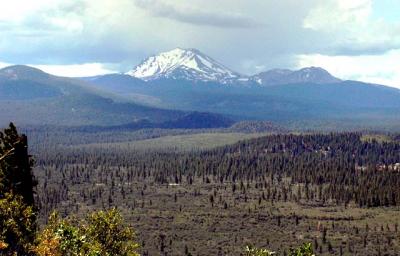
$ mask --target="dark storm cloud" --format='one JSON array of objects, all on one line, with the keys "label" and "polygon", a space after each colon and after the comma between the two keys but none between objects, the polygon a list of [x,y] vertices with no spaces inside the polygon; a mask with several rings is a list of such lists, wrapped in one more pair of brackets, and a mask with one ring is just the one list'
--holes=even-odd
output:
[{"label": "dark storm cloud", "polygon": [[334,56],[336,55],[343,56],[353,56],[378,55],[382,55],[391,51],[394,49],[399,49],[400,47],[400,43],[387,42],[387,43],[376,44],[370,45],[348,45],[333,47],[324,51],[326,54]]},{"label": "dark storm cloud", "polygon": [[210,26],[226,28],[249,28],[262,26],[262,23],[258,22],[252,18],[237,14],[231,13],[219,13],[211,11],[206,11],[189,9],[185,9],[179,8],[173,5],[167,4],[166,2],[151,0],[135,0],[134,3],[139,7],[145,10],[154,16],[167,18],[181,22],[195,25],[206,26]]},{"label": "dark storm cloud", "polygon": [[[332,45],[326,38],[320,36],[318,32],[307,30],[302,27],[302,22],[314,5],[312,0],[306,3],[289,0],[274,1],[260,0],[249,1],[245,0],[221,0],[215,1],[195,0],[191,1],[171,0],[83,0],[79,1],[59,0],[56,4],[44,7],[27,14],[18,22],[11,21],[3,25],[4,32],[0,38],[0,61],[13,63],[50,64],[69,64],[95,62],[108,63],[121,63],[125,67],[131,68],[148,55],[180,46],[186,48],[197,48],[228,66],[242,73],[255,73],[262,65],[266,68],[293,66],[294,55],[308,53],[320,52]],[[162,23],[158,18],[163,18]]]}]

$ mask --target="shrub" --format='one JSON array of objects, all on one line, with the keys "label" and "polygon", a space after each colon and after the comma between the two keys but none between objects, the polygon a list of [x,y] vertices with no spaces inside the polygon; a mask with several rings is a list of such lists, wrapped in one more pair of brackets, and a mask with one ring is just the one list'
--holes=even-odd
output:
[{"label": "shrub", "polygon": [[[289,256],[314,256],[314,255],[311,243],[305,243],[300,247],[295,249],[291,249]],[[275,255],[275,252],[270,251],[266,249],[260,249],[253,247],[247,246],[245,249],[245,256],[266,256]]]},{"label": "shrub", "polygon": [[245,256],[266,256],[275,255],[275,252],[270,251],[266,249],[260,249],[253,247],[249,246],[246,246],[245,251]]},{"label": "shrub", "polygon": [[10,193],[6,193],[0,200],[0,255],[13,255],[15,252],[18,255],[29,255],[31,254],[30,250],[35,237],[36,227],[36,217],[32,208],[32,206],[28,206],[24,204],[21,196],[13,195]]},{"label": "shrub", "polygon": [[82,221],[75,223],[73,221],[60,219],[55,213],[49,218],[49,223],[39,236],[38,240],[38,244],[35,250],[38,256],[59,256],[63,255],[90,256],[109,256],[113,255],[128,256],[138,256],[137,251],[138,245],[135,241],[135,235],[132,229],[124,223],[123,219],[119,211],[112,209],[108,211],[100,211],[90,214]]}]

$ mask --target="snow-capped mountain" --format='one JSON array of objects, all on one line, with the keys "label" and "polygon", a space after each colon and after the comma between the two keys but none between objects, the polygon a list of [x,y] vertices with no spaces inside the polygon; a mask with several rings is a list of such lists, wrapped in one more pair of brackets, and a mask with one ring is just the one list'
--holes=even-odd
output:
[{"label": "snow-capped mountain", "polygon": [[230,83],[239,79],[243,76],[233,71],[196,49],[186,49],[176,48],[176,49],[153,56],[146,59],[132,70],[127,72],[128,75],[147,81],[161,78],[180,79],[199,81],[210,81],[222,83]]},{"label": "snow-capped mountain", "polygon": [[341,80],[333,76],[327,71],[319,67],[309,67],[294,71],[286,69],[275,69],[260,73],[252,77],[252,80],[262,85],[275,85],[292,84],[305,83],[324,84],[328,84],[341,82]]},{"label": "snow-capped mountain", "polygon": [[235,84],[246,85],[257,84],[265,86],[303,83],[326,84],[342,82],[341,80],[333,76],[324,69],[317,67],[309,67],[294,71],[287,69],[274,69],[251,76],[242,75],[232,70],[196,49],[187,49],[177,48],[170,51],[164,52],[146,59],[132,70],[125,73],[125,74],[145,81],[149,81],[163,78],[181,80],[215,82],[223,84]]}]

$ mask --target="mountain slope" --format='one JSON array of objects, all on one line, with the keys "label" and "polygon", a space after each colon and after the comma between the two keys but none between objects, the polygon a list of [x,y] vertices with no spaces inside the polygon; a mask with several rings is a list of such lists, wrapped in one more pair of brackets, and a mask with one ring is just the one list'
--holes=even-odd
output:
[{"label": "mountain slope", "polygon": [[146,59],[132,70],[126,73],[134,77],[142,79],[146,81],[163,78],[182,79],[196,81],[217,81],[221,83],[226,83],[238,79],[240,75],[195,49],[186,49],[176,48],[176,49],[153,56]]},{"label": "mountain slope", "polygon": [[[125,94],[139,94],[147,98],[157,99],[157,106],[188,111],[195,111],[210,112],[236,116],[246,119],[268,120],[281,123],[285,125],[295,123],[305,129],[310,126],[313,121],[320,127],[333,124],[338,128],[344,123],[348,126],[369,127],[381,127],[390,124],[400,125],[400,90],[384,86],[352,81],[345,81],[321,84],[308,82],[278,85],[261,86],[257,84],[246,86],[234,82],[228,86],[222,86],[217,82],[210,82],[168,79],[156,79],[147,81],[145,86],[137,86],[133,84]],[[111,87],[113,81],[108,81]],[[150,104],[150,100],[145,103]],[[96,87],[96,81],[93,82]]]},{"label": "mountain slope", "polygon": [[[298,99],[302,101],[322,101],[332,105],[339,106],[351,109],[371,109],[380,110],[394,108],[400,108],[400,90],[385,86],[353,81],[342,81],[344,82],[325,84],[304,83],[294,84],[288,84],[284,86],[274,86],[268,87],[268,93],[272,96],[280,97],[284,96]],[[351,112],[348,113],[350,116]]]},{"label": "mountain slope", "polygon": [[142,106],[132,103],[121,103],[114,101],[110,95],[91,88],[86,82],[76,79],[53,76],[43,72],[37,69],[25,66],[12,66],[0,70],[0,107],[1,111],[0,120],[0,124],[4,124],[11,121],[17,122],[19,124],[47,124],[70,125],[87,125],[91,124],[102,125],[113,125],[126,123],[141,119],[146,119],[152,122],[161,122],[176,119],[186,113],[179,111],[173,111]]},{"label": "mountain slope", "polygon": [[81,79],[90,83],[95,83],[97,88],[103,90],[118,93],[123,93],[131,91],[133,89],[147,86],[146,82],[140,79],[124,74],[105,74],[107,75],[102,75],[91,77],[84,77]]},{"label": "mountain slope", "polygon": [[121,100],[125,100],[133,101],[139,104],[147,105],[148,106],[163,107],[161,99],[150,95],[153,94],[148,92],[152,90],[149,86],[149,84],[142,80],[125,74],[106,74],[108,75],[103,75],[91,77],[84,77],[80,79],[87,81],[89,86],[96,89],[102,90],[102,91],[118,95]]},{"label": "mountain slope", "polygon": [[[20,66],[14,66],[6,68],[0,70],[0,100],[26,100],[40,98],[48,98],[60,96],[63,94],[61,89],[42,82],[49,78],[47,74],[39,70],[30,67]],[[27,78],[31,75],[31,78]]]}]

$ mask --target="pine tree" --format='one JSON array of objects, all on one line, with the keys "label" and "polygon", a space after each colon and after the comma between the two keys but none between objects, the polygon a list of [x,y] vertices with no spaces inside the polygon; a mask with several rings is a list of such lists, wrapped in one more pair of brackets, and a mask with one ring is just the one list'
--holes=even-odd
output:
[{"label": "pine tree", "polygon": [[0,133],[0,244],[2,244],[1,255],[31,255],[30,246],[34,239],[36,228],[36,219],[33,193],[35,184],[31,170],[32,162],[28,154],[27,139],[26,135],[19,135],[15,126],[11,123],[9,127]]},{"label": "pine tree", "polygon": [[9,128],[5,129],[4,132],[0,132],[0,197],[6,193],[10,192],[15,195],[21,195],[23,202],[30,206],[34,206],[34,187],[36,186],[36,182],[33,177],[32,170],[32,162],[28,154],[28,150],[27,137],[24,135],[19,135],[16,128],[13,123],[10,123]]}]

